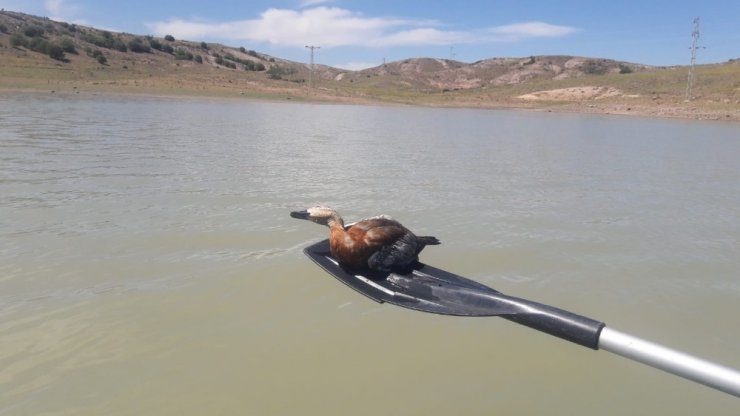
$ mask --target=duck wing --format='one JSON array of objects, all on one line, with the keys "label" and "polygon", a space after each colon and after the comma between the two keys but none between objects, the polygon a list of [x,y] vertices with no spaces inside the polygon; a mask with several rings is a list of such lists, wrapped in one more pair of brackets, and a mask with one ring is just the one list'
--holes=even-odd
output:
[{"label": "duck wing", "polygon": [[369,269],[387,271],[406,270],[412,267],[418,260],[418,253],[422,250],[423,246],[417,237],[407,229],[406,232],[399,235],[392,243],[384,245],[372,254],[368,259],[368,265]]},{"label": "duck wing", "polygon": [[418,260],[418,253],[428,244],[440,244],[435,237],[418,237],[397,221],[387,216],[378,216],[359,221],[348,228],[347,233],[352,243],[354,255],[345,257],[348,261],[350,256],[355,264],[361,263],[372,270],[391,271],[407,270],[414,266]]}]

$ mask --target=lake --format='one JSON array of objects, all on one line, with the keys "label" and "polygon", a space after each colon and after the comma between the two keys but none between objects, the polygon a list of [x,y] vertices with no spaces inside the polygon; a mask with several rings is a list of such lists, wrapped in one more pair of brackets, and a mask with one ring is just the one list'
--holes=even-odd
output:
[{"label": "lake", "polygon": [[606,322],[610,327],[740,369],[740,124],[530,112],[315,104],[204,99],[6,94],[0,96],[0,415],[59,415],[226,414],[261,415],[454,415],[503,414],[591,415],[662,414],[669,415],[737,415],[738,399],[603,351],[592,351],[498,318],[461,318],[425,314],[372,302],[324,273],[302,254],[302,248],[327,236],[327,228],[289,218],[289,211],[329,203],[349,221],[380,214],[392,215],[419,234],[437,236],[443,244],[425,249],[421,260],[513,295],[564,308]]}]

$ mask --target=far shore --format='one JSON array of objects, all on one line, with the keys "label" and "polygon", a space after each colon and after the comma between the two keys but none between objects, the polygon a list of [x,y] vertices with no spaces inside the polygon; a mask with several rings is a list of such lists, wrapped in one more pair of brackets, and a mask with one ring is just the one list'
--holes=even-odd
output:
[{"label": "far shore", "polygon": [[421,102],[384,100],[331,94],[320,89],[310,90],[306,88],[266,89],[258,89],[251,91],[231,91],[223,89],[210,89],[198,90],[192,89],[146,88],[118,85],[77,85],[58,83],[50,83],[45,86],[35,85],[28,87],[13,87],[0,83],[0,95],[17,94],[54,94],[58,96],[86,95],[155,97],[168,98],[197,98],[243,100],[263,100],[277,102],[307,102],[331,104],[368,105],[393,105],[450,108],[491,109],[564,113],[575,113],[662,118],[740,122],[740,108],[736,105],[711,108],[700,103],[687,102],[682,105],[645,105],[641,103],[630,103],[623,100],[591,100],[551,102],[527,99],[490,102],[479,100],[469,100],[459,99],[448,102]]}]

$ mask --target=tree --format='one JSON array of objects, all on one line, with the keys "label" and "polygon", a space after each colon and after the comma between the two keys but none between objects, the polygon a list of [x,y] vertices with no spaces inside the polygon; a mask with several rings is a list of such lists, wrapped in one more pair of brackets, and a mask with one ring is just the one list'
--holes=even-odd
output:
[{"label": "tree", "polygon": [[175,38],[171,35],[168,34],[163,38],[167,41],[174,42],[175,40]]}]

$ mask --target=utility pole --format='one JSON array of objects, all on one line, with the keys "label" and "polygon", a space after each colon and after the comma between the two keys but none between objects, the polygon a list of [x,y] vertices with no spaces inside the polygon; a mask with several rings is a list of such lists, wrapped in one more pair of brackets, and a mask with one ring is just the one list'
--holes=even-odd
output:
[{"label": "utility pole", "polygon": [[686,91],[686,96],[685,100],[689,101],[693,99],[692,91],[695,80],[695,72],[696,52],[698,48],[704,48],[697,45],[700,37],[699,24],[700,20],[698,17],[693,20],[694,25],[692,33],[691,58]]},{"label": "utility pole", "polygon": [[305,47],[309,49],[310,49],[310,62],[309,83],[309,88],[312,88],[312,81],[314,69],[314,50],[319,49],[320,49],[320,46],[306,45]]}]

